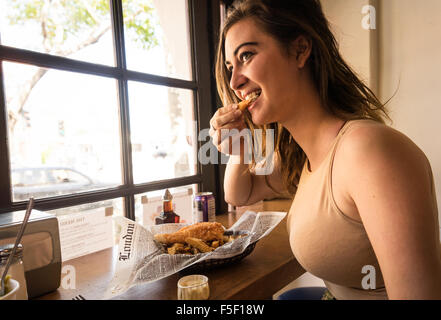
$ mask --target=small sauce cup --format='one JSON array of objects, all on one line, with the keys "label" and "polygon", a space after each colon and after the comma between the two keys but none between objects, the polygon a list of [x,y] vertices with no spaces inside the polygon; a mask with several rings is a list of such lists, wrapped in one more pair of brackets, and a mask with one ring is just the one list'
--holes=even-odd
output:
[{"label": "small sauce cup", "polygon": [[178,288],[177,292],[178,300],[205,300],[209,299],[210,291],[207,277],[203,275],[189,275],[179,279],[178,284],[177,283]]},{"label": "small sauce cup", "polygon": [[17,293],[20,287],[20,286],[19,282],[13,279],[9,279],[9,285],[11,289],[8,293],[2,296],[0,296],[0,300],[16,300]]}]

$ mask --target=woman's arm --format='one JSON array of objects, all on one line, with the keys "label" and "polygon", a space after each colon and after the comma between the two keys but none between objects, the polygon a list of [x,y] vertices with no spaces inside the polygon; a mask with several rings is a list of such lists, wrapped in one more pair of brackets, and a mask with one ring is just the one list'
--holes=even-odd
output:
[{"label": "woman's arm", "polygon": [[347,168],[347,174],[342,178],[345,192],[352,198],[357,208],[380,265],[389,299],[441,299],[441,257],[438,216],[436,207],[435,192],[432,188],[432,175],[429,162],[423,152],[408,138],[394,129],[385,126],[357,127],[348,136],[341,149],[341,156]]},{"label": "woman's arm", "polygon": [[[277,157],[274,157],[274,169],[266,175],[261,175],[250,172],[248,164],[244,160],[244,150],[248,150],[244,145],[246,141],[240,133],[244,129],[248,130],[244,120],[244,116],[242,112],[237,110],[237,105],[230,105],[218,109],[210,121],[210,129],[209,133],[218,151],[230,155],[227,165],[224,178],[225,201],[233,205],[238,206],[251,205],[261,200],[284,196],[287,197],[288,193],[282,183],[282,177],[280,173],[280,164]],[[235,130],[236,134],[232,134],[230,130]]]},{"label": "woman's arm", "polygon": [[279,197],[290,197],[282,182],[282,177],[280,171],[280,164],[276,157],[274,157],[274,167],[271,173],[267,175],[260,175],[250,172],[247,164],[243,164],[243,159],[240,159],[240,156],[231,156],[226,168],[224,180],[225,200],[226,202],[236,206],[243,206],[253,204],[261,200]]}]

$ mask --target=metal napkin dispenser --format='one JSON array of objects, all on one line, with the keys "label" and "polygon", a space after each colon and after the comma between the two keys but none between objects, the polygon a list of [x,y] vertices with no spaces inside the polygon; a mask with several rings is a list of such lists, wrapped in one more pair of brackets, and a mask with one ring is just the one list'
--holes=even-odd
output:
[{"label": "metal napkin dispenser", "polygon": [[[25,272],[26,282],[29,298],[33,298],[55,290],[60,286],[62,260],[61,255],[60,239],[58,221],[54,215],[45,213],[34,209],[31,214],[21,242],[23,246],[23,261]],[[9,243],[14,243],[26,211],[15,211],[17,212],[0,213],[0,246]]]}]

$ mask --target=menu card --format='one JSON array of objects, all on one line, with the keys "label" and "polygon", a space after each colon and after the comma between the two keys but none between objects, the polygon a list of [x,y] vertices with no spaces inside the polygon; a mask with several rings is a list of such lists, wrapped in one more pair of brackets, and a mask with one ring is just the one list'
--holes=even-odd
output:
[{"label": "menu card", "polygon": [[112,206],[107,208],[102,208],[70,214],[57,216],[59,224],[60,236],[60,241],[62,256],[62,261],[69,260],[81,256],[108,248],[114,246],[113,227],[113,222],[112,218],[113,210]]}]

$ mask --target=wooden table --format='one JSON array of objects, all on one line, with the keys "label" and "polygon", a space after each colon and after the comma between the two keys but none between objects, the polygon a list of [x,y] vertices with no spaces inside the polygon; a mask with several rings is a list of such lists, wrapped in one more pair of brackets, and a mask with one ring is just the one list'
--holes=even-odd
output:
[{"label": "wooden table", "polygon": [[[289,245],[285,218],[269,235],[259,241],[251,254],[239,262],[204,272],[209,279],[210,291],[210,299],[257,299],[272,299],[273,294],[300,276],[305,272],[295,259]],[[63,266],[70,265],[75,268],[75,289],[63,289],[63,283],[58,290],[40,297],[37,299],[58,299],[69,300],[80,294],[87,299],[101,299],[113,276],[117,251],[116,247],[108,249],[64,262]],[[177,300],[177,280],[185,274],[178,273],[152,283],[137,285],[114,299],[119,300]],[[287,211],[291,202],[290,200],[277,200],[279,201],[262,202],[250,207],[240,208],[235,212],[217,216],[217,221],[229,228],[245,210],[250,209],[254,211]],[[62,275],[62,281],[66,274]]]}]

